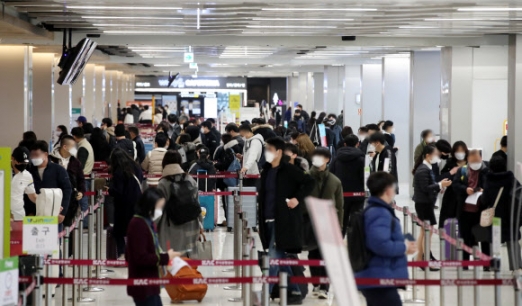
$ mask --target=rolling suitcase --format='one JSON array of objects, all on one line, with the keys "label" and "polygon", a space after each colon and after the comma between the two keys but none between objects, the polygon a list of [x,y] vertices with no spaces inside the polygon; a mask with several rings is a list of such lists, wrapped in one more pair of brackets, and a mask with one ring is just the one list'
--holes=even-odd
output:
[{"label": "rolling suitcase", "polygon": [[107,229],[106,242],[106,259],[109,260],[116,260],[118,259],[117,248],[116,240],[114,236],[114,231],[113,227],[109,226]]},{"label": "rolling suitcase", "polygon": [[[208,285],[203,283],[198,284],[195,282],[194,284],[174,285],[170,285],[164,286],[167,292],[173,303],[178,303],[184,301],[189,301],[193,300],[201,302],[205,296],[208,289]],[[165,278],[181,279],[182,278],[199,279],[203,278],[202,274],[197,270],[197,267],[192,267],[186,264],[180,268],[179,268],[173,276],[168,270]]]},{"label": "rolling suitcase", "polygon": [[[445,220],[444,225],[445,233],[451,237],[456,240],[459,238],[458,229],[458,220],[454,218],[449,219]],[[457,260],[457,247],[447,242],[445,244],[445,252],[446,260]]]},{"label": "rolling suitcase", "polygon": [[[257,196],[241,196],[242,209],[247,215],[248,227],[257,230]],[[227,198],[228,207],[227,208],[227,213],[228,217],[227,222],[227,226],[229,231],[233,230],[234,224],[234,196],[230,194]],[[242,190],[248,192],[257,192],[256,187],[243,187]],[[238,187],[228,187],[227,190],[233,192],[240,189]]]},{"label": "rolling suitcase", "polygon": [[[203,221],[203,229],[206,231],[214,231],[216,223],[216,216],[217,211],[215,208],[216,204],[216,200],[214,195],[203,195],[205,196],[199,195],[199,201],[202,208],[205,208],[206,212]],[[208,171],[202,170],[198,170],[198,175],[206,175]],[[207,180],[205,178],[205,191],[208,191]],[[198,186],[199,184],[199,177],[198,179]]]}]

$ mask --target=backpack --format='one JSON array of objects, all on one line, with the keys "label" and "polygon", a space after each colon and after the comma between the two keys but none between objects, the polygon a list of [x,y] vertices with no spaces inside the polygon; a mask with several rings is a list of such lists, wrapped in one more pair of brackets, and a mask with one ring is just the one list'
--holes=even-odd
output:
[{"label": "backpack", "polygon": [[[373,255],[373,254],[366,246],[366,235],[364,219],[364,213],[372,207],[368,207],[363,210],[355,212],[350,216],[347,229],[347,235],[349,259],[354,272],[358,272],[364,270],[367,266]],[[391,232],[393,232],[395,225],[394,216],[392,216]]]},{"label": "backpack", "polygon": [[[230,150],[233,157],[234,158],[232,162],[227,169],[228,172],[237,172],[241,170],[241,165],[239,161],[234,155],[234,151],[232,149],[228,149]],[[236,178],[224,178],[223,181],[228,187],[236,187],[238,184],[238,179]]]},{"label": "backpack", "polygon": [[259,139],[258,139],[261,143],[261,154],[259,160],[257,162],[259,172],[260,171],[262,170],[266,162],[265,153],[265,148],[263,142]]},{"label": "backpack", "polygon": [[176,225],[181,225],[194,220],[201,214],[201,208],[198,199],[198,188],[197,184],[192,184],[191,180],[187,180],[186,174],[185,174],[171,176],[168,181],[171,181],[170,190],[170,196],[165,206],[164,210],[169,220],[173,222]]}]

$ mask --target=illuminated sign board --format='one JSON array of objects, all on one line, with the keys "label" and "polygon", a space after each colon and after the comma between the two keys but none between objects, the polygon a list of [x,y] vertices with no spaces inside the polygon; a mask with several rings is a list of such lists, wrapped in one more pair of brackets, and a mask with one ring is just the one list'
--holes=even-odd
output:
[{"label": "illuminated sign board", "polygon": [[[198,78],[179,76],[172,84],[169,88],[177,88],[184,89],[182,88],[201,89],[246,89],[246,78],[239,77],[221,78]],[[154,88],[159,90],[160,92],[162,88],[167,88],[168,84],[168,77],[144,77],[136,76],[136,88]]]}]

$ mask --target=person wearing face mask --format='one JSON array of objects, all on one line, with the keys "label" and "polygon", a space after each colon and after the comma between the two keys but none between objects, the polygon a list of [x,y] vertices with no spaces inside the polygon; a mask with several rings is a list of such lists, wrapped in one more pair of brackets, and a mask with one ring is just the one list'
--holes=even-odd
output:
[{"label": "person wearing face mask", "polygon": [[[395,212],[391,206],[394,202],[395,190],[395,178],[387,172],[375,172],[368,177],[367,186],[371,195],[367,202],[367,206],[364,211],[364,225],[366,237],[366,246],[372,254],[367,266],[364,270],[355,273],[355,278],[404,279],[408,279],[407,255],[413,255],[417,250],[415,242],[406,241],[402,233],[400,220],[395,216]],[[365,298],[368,306],[398,306],[402,305],[396,286],[357,286]]]},{"label": "person wearing face mask", "polygon": [[[175,143],[177,139],[181,133],[181,127],[179,123],[178,117],[174,114],[169,114],[167,118],[168,122],[168,128],[167,133],[169,138]],[[161,124],[161,120],[160,122],[157,122],[157,124]]]},{"label": "person wearing face mask", "polygon": [[[464,239],[464,243],[469,246],[479,245],[472,233],[472,228],[476,225],[480,223],[480,218],[479,203],[480,199],[475,204],[468,199],[469,196],[483,191],[484,186],[489,170],[482,160],[481,151],[473,149],[469,151],[467,159],[468,164],[458,169],[453,180],[453,186],[457,199],[457,215],[459,231],[460,236]],[[482,253],[489,254],[489,243],[481,243]],[[469,260],[470,254],[463,251],[463,260]]]},{"label": "person wearing face mask", "polygon": [[[398,183],[398,175],[396,157],[391,147],[387,146],[385,138],[383,134],[379,132],[371,135],[369,139],[370,146],[375,147],[375,154],[372,159],[370,163],[370,171],[373,172],[384,171],[389,173],[393,175]],[[398,186],[397,188],[397,195],[398,193]]]},{"label": "person wearing face mask", "polygon": [[[154,217],[161,213],[165,204],[165,198],[161,191],[154,189],[147,189],[140,198],[136,209],[136,213],[129,224],[128,230],[126,234],[128,238],[126,256],[126,260],[128,264],[128,278],[160,278],[159,268],[168,265],[170,261],[181,254],[170,249],[167,252],[163,252],[159,242],[157,231],[153,221]],[[127,286],[127,294],[132,297],[136,306],[162,306],[160,295],[161,286],[157,286]]]},{"label": "person wearing face mask", "polygon": [[13,150],[11,157],[11,166],[14,174],[11,180],[11,218],[16,221],[22,221],[26,214],[24,195],[26,195],[31,203],[29,206],[34,206],[34,212],[30,215],[34,215],[36,211],[35,205],[37,197],[32,176],[26,169],[29,163],[29,151],[24,147],[18,147]]},{"label": "person wearing face mask", "polygon": [[41,188],[57,188],[61,189],[63,194],[61,206],[61,211],[58,216],[58,220],[60,224],[59,229],[61,230],[62,226],[61,224],[64,220],[67,214],[72,192],[70,181],[68,174],[64,167],[54,163],[50,162],[48,149],[49,147],[48,143],[44,141],[37,141],[31,148],[30,154],[31,162],[34,166],[30,170],[31,175],[32,175],[36,192],[39,193]]},{"label": "person wearing face mask", "polygon": [[210,121],[206,121],[201,124],[202,128],[202,132],[204,136],[204,139],[203,144],[208,148],[210,152],[209,156],[213,157],[215,152],[215,151],[220,144],[221,137],[217,138],[216,139],[216,135],[212,132],[212,124]]},{"label": "person wearing face mask", "polygon": [[[311,177],[315,179],[315,185],[309,196],[321,199],[325,199],[333,201],[335,207],[337,212],[338,220],[340,225],[339,232],[343,229],[344,208],[343,187],[339,178],[329,171],[327,166],[331,159],[331,153],[327,148],[319,147],[314,151],[312,161],[313,166],[309,173]],[[309,250],[308,259],[313,260],[317,259],[321,260],[323,258],[315,238],[315,241],[308,243],[305,240],[305,244],[313,246]],[[329,284],[314,284],[314,288],[313,292],[320,299],[328,299]],[[313,277],[327,277],[326,271],[325,267],[310,267],[310,272]],[[304,214],[303,218],[307,224],[310,218],[306,209],[304,209]],[[305,237],[312,237],[315,235],[305,235]],[[305,229],[311,229],[311,227],[305,227]]]},{"label": "person wearing face mask", "polygon": [[63,223],[65,227],[72,225],[74,218],[78,212],[78,208],[86,190],[86,181],[84,177],[83,168],[79,160],[75,157],[77,154],[76,143],[73,137],[69,135],[62,137],[61,146],[53,151],[53,152],[49,157],[52,162],[60,165],[67,170],[72,189],[73,189],[68,211],[65,219]]},{"label": "person wearing face mask", "polygon": [[382,128],[383,134],[385,135],[386,141],[390,147],[394,148],[395,144],[394,124],[392,121],[388,120],[383,123]]},{"label": "person wearing face mask", "polygon": [[[447,178],[453,180],[459,168],[463,167],[467,164],[468,146],[462,141],[457,141],[452,145],[451,155],[442,169],[439,179]],[[446,220],[458,217],[457,216],[457,197],[453,188],[446,188],[442,197],[439,220],[438,224],[439,228],[443,228]]]},{"label": "person wearing face mask", "polygon": [[[70,153],[78,159],[83,167],[83,175],[90,175],[94,166],[94,152],[91,145],[89,141],[85,138],[83,128],[76,127],[71,130],[71,134],[74,139],[78,145],[78,150]],[[84,212],[88,210],[89,206],[88,196],[84,196],[80,201],[81,208]],[[86,191],[91,189],[91,181],[86,179],[85,184]],[[84,228],[87,228],[89,223],[88,220],[89,216],[87,215],[84,219]]]},{"label": "person wearing face mask", "polygon": [[368,131],[368,128],[366,126],[362,126],[358,129],[358,133],[357,136],[359,140],[359,147],[365,139],[366,139]]},{"label": "person wearing face mask", "polygon": [[66,135],[68,135],[68,131],[66,126],[62,125],[59,125],[55,131],[54,134],[53,138],[53,142],[54,144],[53,149],[59,147],[60,145],[61,138]]},{"label": "person wearing face mask", "polygon": [[[433,165],[438,163],[440,160],[439,153],[435,146],[429,145],[424,147],[423,151],[416,163],[412,172],[414,176],[414,195],[415,209],[418,217],[423,221],[428,220],[432,226],[437,224],[434,210],[435,202],[440,191],[452,185],[452,181],[450,179],[446,178],[438,182],[433,171]],[[417,246],[419,250],[417,256],[417,260],[420,261],[424,259],[424,239],[429,239],[431,242],[431,232],[429,237],[424,237],[424,230],[420,230],[419,236],[417,240]],[[432,254],[430,254],[431,260],[435,260]],[[431,272],[437,270],[430,268]]]},{"label": "person wearing face mask", "polygon": [[413,158],[414,164],[419,158],[419,156],[421,156],[425,146],[434,142],[434,138],[432,130],[428,129],[421,132],[421,141],[417,146],[414,151],[414,160]]},{"label": "person wearing face mask", "polygon": [[[239,128],[239,132],[245,140],[245,144],[243,149],[243,153],[241,156],[240,154],[236,155],[242,162],[242,167],[241,171],[245,174],[253,174],[251,175],[259,174],[263,167],[266,160],[264,149],[265,142],[263,136],[260,134],[254,135],[254,134],[249,124],[242,124]],[[243,186],[257,186],[258,179],[243,179]]]},{"label": "person wearing face mask", "polygon": [[[281,259],[286,258],[286,253],[300,253],[303,246],[303,213],[305,209],[304,199],[315,187],[314,179],[295,166],[288,163],[288,157],[284,156],[285,141],[278,137],[269,139],[266,143],[265,155],[266,163],[263,168],[260,181],[261,186],[258,197],[259,213],[259,234],[264,250],[268,250],[271,259]],[[297,284],[289,284],[288,289],[288,305],[298,305],[302,304],[301,292]],[[289,266],[271,266],[269,270],[269,276],[277,276],[280,271],[287,272],[291,277],[293,274]],[[270,293],[274,285],[270,284]]]},{"label": "person wearing face mask", "polygon": [[380,127],[376,124],[368,124],[366,127],[367,131],[365,135],[367,136],[362,140],[360,145],[359,148],[365,155],[369,154],[372,159],[375,153],[375,147],[370,145],[370,143],[369,138],[374,134],[380,132]]},{"label": "person wearing face mask", "polygon": [[308,161],[304,158],[297,156],[299,155],[299,151],[297,146],[291,143],[286,143],[285,146],[284,154],[290,158],[289,163],[294,165],[301,169],[301,170],[305,172],[309,170],[310,167]]},{"label": "person wearing face mask", "polygon": [[[141,164],[142,169],[150,174],[162,174],[162,162],[165,155],[169,146],[169,141],[167,135],[164,133],[158,133],[155,138],[154,143],[154,149],[148,152],[144,160]],[[147,178],[147,182],[149,186],[157,186],[158,182],[158,178]]]},{"label": "person wearing face mask", "polygon": [[[200,233],[199,219],[197,217],[190,221],[183,224],[175,224],[172,220],[168,219],[167,213],[160,218],[154,219],[158,229],[160,246],[164,249],[171,247],[177,250],[186,252],[186,250],[195,249],[195,245]],[[157,188],[165,197],[167,206],[164,211],[169,211],[168,205],[172,205],[172,199],[175,199],[175,194],[173,194],[173,183],[181,188],[182,184],[177,184],[181,180],[185,180],[193,188],[185,190],[179,190],[178,193],[185,193],[190,192],[192,197],[197,198],[198,196],[197,182],[181,168],[181,156],[177,151],[169,150],[165,155],[162,164],[163,170],[162,175]]]}]

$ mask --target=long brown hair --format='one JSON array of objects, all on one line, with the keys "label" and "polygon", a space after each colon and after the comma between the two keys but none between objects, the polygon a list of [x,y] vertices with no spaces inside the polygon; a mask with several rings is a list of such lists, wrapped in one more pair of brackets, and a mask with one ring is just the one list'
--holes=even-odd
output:
[{"label": "long brown hair", "polygon": [[300,152],[304,158],[311,159],[315,150],[315,147],[310,138],[307,134],[303,133],[301,133],[296,139],[297,144]]}]

